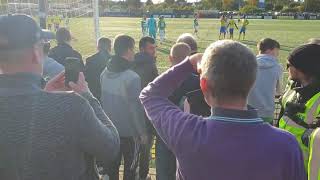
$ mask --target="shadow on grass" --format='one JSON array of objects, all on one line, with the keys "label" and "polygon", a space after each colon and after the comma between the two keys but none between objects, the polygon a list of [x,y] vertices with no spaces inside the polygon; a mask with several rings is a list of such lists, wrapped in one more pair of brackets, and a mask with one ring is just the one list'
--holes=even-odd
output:
[{"label": "shadow on grass", "polygon": [[164,48],[157,48],[157,52],[158,51],[167,55],[171,54],[170,53],[170,51],[168,49]]},{"label": "shadow on grass", "polygon": [[[281,46],[280,50],[289,52],[293,50],[295,47],[286,45],[281,45]],[[256,41],[242,40],[243,41],[239,41],[241,42],[248,45],[256,46],[258,42]]]},{"label": "shadow on grass", "polygon": [[[282,45],[281,43],[281,47],[280,50],[283,51],[289,52],[293,50],[295,47],[287,45]],[[258,42],[258,41],[242,40],[239,41],[247,45],[252,46],[256,46]],[[218,40],[215,39],[200,39],[199,42],[214,42]],[[200,47],[198,48],[203,49],[204,49],[206,48]],[[237,41],[239,40],[237,39],[233,39]]]}]

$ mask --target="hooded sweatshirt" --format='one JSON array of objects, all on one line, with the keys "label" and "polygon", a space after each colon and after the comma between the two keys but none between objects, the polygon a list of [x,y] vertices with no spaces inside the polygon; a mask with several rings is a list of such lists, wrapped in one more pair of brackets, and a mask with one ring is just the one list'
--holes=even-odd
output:
[{"label": "hooded sweatshirt", "polygon": [[278,62],[276,58],[272,56],[263,54],[257,56],[257,60],[258,66],[256,82],[255,83],[249,94],[248,100],[248,104],[254,108],[258,110],[259,117],[268,118],[273,118],[274,116],[275,105],[274,101],[276,95],[281,94],[282,69],[282,66]]},{"label": "hooded sweatshirt", "polygon": [[107,65],[106,69],[102,72],[101,77],[101,90],[102,88],[101,100],[102,106],[108,116],[117,128],[120,137],[137,137],[145,134],[145,121],[144,111],[142,106],[138,98],[141,90],[141,81],[139,76],[134,71],[130,70],[131,64],[126,60],[121,57],[117,56],[113,56],[110,61]]}]

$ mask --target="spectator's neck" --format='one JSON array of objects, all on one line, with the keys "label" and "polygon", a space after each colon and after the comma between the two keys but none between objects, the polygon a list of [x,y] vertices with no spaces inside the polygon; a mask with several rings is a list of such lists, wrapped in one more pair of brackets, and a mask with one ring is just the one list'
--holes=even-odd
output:
[{"label": "spectator's neck", "polygon": [[247,107],[247,101],[245,100],[228,101],[226,101],[228,100],[213,100],[211,104],[210,102],[210,106],[213,108],[219,108],[228,109],[241,110],[245,110],[249,109]]},{"label": "spectator's neck", "polygon": [[274,58],[272,59],[277,59],[276,55],[272,52],[272,51],[267,53],[263,53],[260,51],[258,55],[261,56],[268,56]]},{"label": "spectator's neck", "polygon": [[27,64],[19,66],[13,65],[2,65],[0,68],[0,74],[5,74],[9,75],[25,73],[36,74],[40,76],[41,76],[41,71],[40,73],[39,67],[34,66]]},{"label": "spectator's neck", "polygon": [[300,82],[302,86],[303,87],[304,87],[308,86],[314,82],[314,79],[312,78],[305,78],[300,81]]}]

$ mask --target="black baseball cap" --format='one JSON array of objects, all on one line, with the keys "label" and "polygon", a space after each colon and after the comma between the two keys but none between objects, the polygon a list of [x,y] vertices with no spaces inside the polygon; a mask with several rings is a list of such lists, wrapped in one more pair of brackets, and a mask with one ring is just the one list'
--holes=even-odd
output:
[{"label": "black baseball cap", "polygon": [[304,73],[320,79],[320,45],[314,44],[306,44],[298,47],[293,50],[289,55],[288,60],[290,64]]},{"label": "black baseball cap", "polygon": [[41,29],[36,22],[32,17],[22,14],[17,14],[13,15],[4,15],[0,16],[0,51],[7,50],[16,50],[24,48],[32,47],[36,43],[43,39],[44,40],[54,39],[55,37],[53,33]]}]

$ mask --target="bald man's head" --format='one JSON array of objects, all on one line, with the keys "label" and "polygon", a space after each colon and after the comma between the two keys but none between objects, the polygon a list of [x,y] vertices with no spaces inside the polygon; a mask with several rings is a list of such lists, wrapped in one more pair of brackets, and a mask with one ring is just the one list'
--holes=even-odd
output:
[{"label": "bald man's head", "polygon": [[188,44],[191,49],[191,53],[189,54],[193,54],[197,52],[198,51],[198,47],[197,42],[193,35],[189,33],[185,33],[181,35],[180,35],[177,40],[176,43],[184,43]]},{"label": "bald man's head", "polygon": [[175,44],[171,49],[170,54],[170,58],[173,66],[174,65],[175,65],[179,63],[185,59],[186,57],[190,55],[191,49],[189,45],[185,43],[179,43]]}]

